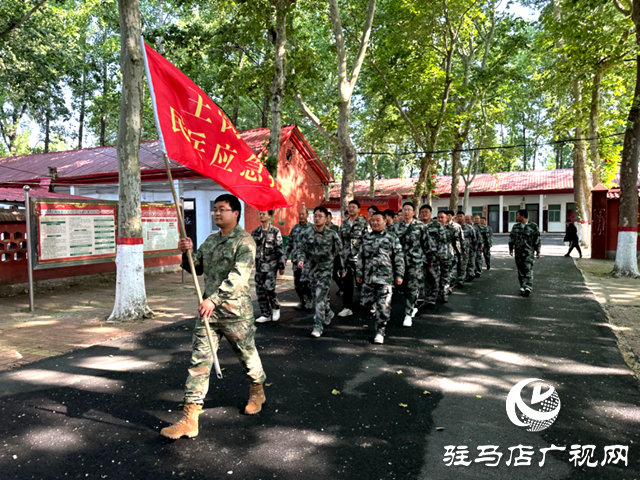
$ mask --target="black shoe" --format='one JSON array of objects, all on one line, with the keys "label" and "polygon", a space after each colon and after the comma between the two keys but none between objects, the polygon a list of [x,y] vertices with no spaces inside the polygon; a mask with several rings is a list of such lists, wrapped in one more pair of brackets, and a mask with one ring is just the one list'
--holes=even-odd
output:
[{"label": "black shoe", "polygon": [[563,255],[566,257],[570,257],[570,254],[566,253],[568,254]]},{"label": "black shoe", "polygon": [[427,304],[426,302],[426,307],[424,308],[431,310],[436,308],[436,304],[432,302],[428,302]]},{"label": "black shoe", "polygon": [[486,270],[490,270],[491,269],[490,265],[487,265]]},{"label": "black shoe", "polygon": [[305,308],[304,302],[302,302],[298,303],[294,308],[297,310],[304,310]]},{"label": "black shoe", "polygon": [[527,297],[531,294],[532,290],[530,287],[526,287],[524,292],[524,296]]},{"label": "black shoe", "polygon": [[442,304],[447,303],[447,299],[445,298],[438,298],[436,301],[437,303],[441,303]]},{"label": "black shoe", "polygon": [[476,273],[475,276],[475,278],[479,278],[481,275],[481,273]]},{"label": "black shoe", "polygon": [[455,288],[464,288],[464,284],[463,283],[459,283],[455,285]]},{"label": "black shoe", "polygon": [[582,256],[582,255],[580,255],[579,257],[581,260]]}]

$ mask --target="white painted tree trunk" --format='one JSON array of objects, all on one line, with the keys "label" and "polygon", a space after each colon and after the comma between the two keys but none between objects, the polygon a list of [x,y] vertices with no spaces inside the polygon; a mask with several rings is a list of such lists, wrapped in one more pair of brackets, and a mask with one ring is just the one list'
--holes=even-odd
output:
[{"label": "white painted tree trunk", "polygon": [[116,294],[113,312],[108,321],[115,321],[125,319],[137,319],[141,317],[146,317],[150,312],[147,306],[145,287],[143,256],[143,244],[137,245],[118,245],[117,249],[116,260],[117,273],[116,278]]},{"label": "white painted tree trunk", "polygon": [[618,240],[615,263],[614,265],[613,276],[617,277],[640,276],[640,273],[638,269],[637,250],[637,232],[633,231],[618,231]]}]

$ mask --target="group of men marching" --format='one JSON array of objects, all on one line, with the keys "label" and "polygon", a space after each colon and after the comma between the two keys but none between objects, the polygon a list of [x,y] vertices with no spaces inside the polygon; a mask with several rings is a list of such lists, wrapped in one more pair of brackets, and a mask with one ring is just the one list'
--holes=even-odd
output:
[{"label": "group of men marching", "polygon": [[256,243],[256,287],[261,313],[256,322],[262,323],[279,320],[280,309],[275,292],[276,271],[282,272],[288,259],[292,261],[295,289],[300,300],[297,309],[315,310],[312,337],[320,337],[325,326],[331,324],[334,314],[330,307],[329,292],[332,278],[337,284],[343,299],[343,308],[337,315],[344,318],[353,315],[355,283],[361,286],[360,304],[376,316],[376,331],[374,343],[384,344],[385,330],[390,318],[391,299],[394,291],[405,295],[403,327],[411,327],[420,306],[433,310],[437,303],[446,303],[454,287],[460,288],[482,274],[483,258],[487,269],[491,268],[491,249],[493,242],[493,232],[483,217],[443,211],[433,217],[431,205],[422,205],[418,211],[411,202],[406,202],[398,213],[391,210],[379,211],[376,206],[369,209],[369,222],[361,214],[358,200],[351,200],[340,227],[332,223],[331,213],[320,205],[313,210],[313,224],[309,224],[307,209],[299,209],[298,222],[292,229],[285,249],[280,231],[269,223],[273,212],[260,212],[261,225],[251,233]]}]

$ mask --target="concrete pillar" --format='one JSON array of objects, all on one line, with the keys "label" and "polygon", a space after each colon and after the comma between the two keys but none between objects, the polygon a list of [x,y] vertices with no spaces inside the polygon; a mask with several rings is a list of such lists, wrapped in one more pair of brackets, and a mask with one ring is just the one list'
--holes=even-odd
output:
[{"label": "concrete pillar", "polygon": [[503,212],[503,195],[499,195],[499,232],[497,233],[501,233],[504,231],[503,218],[504,217]]},{"label": "concrete pillar", "polygon": [[540,193],[539,198],[539,229],[542,233],[544,224],[543,219],[543,213],[544,195]]}]

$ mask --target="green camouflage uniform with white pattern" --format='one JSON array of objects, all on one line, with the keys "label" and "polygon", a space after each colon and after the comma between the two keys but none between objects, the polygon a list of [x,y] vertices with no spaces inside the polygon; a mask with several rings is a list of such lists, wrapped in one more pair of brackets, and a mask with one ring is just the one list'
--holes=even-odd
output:
[{"label": "green camouflage uniform with white pattern", "polygon": [[441,263],[447,254],[447,242],[445,228],[434,218],[428,223],[424,225],[424,234],[423,247],[425,255],[425,294],[424,298],[426,303],[431,304],[437,302],[441,276]]},{"label": "green camouflage uniform with white pattern", "polygon": [[[209,321],[216,351],[222,337],[226,337],[237,356],[251,384],[263,384],[266,378],[255,344],[254,338],[256,329],[251,299],[249,293],[249,279],[255,262],[256,244],[251,236],[237,224],[226,237],[219,232],[209,236],[199,248],[193,260],[197,275],[204,275],[205,285],[204,299],[209,299],[215,306]],[[193,332],[191,361],[185,388],[185,403],[203,404],[209,385],[209,378],[213,362],[212,352],[207,338],[204,323],[198,318]],[[190,273],[191,270],[184,254],[181,267]]]},{"label": "green camouflage uniform with white pattern", "polygon": [[284,259],[283,240],[280,230],[271,224],[267,230],[263,229],[262,226],[257,227],[251,234],[256,244],[256,267],[255,284],[258,301],[262,315],[266,317],[272,317],[272,310],[279,310],[280,306],[276,294],[276,286],[277,272],[285,268]]},{"label": "green camouflage uniform with white pattern", "polygon": [[424,253],[423,249],[424,233],[424,225],[414,218],[411,223],[407,224],[403,221],[404,227],[398,227],[398,238],[402,247],[405,261],[405,272],[404,276],[403,287],[405,294],[405,315],[411,316],[416,305],[416,303],[424,277],[423,267],[424,263]]},{"label": "green camouflage uniform with white pattern", "polygon": [[535,256],[540,253],[541,245],[540,232],[537,224],[530,222],[523,224],[519,222],[512,227],[509,240],[509,251],[513,252],[518,272],[518,278],[522,288],[528,288],[532,289],[533,279],[533,269],[535,261]]},{"label": "green camouflage uniform with white pattern", "polygon": [[403,278],[405,265],[402,248],[397,237],[384,229],[382,232],[370,232],[364,235],[361,245],[356,270],[356,278],[363,280],[362,293],[363,305],[368,308],[375,303],[376,309],[376,332],[384,336],[390,316],[394,280]]},{"label": "green camouflage uniform with white pattern", "polygon": [[300,260],[301,237],[313,229],[313,225],[308,222],[303,225],[299,223],[293,226],[290,232],[285,250],[285,258],[291,258],[292,264],[292,268],[294,275],[294,282],[295,290],[303,306],[311,302],[311,296],[308,279],[303,269],[298,269],[298,263]]}]

